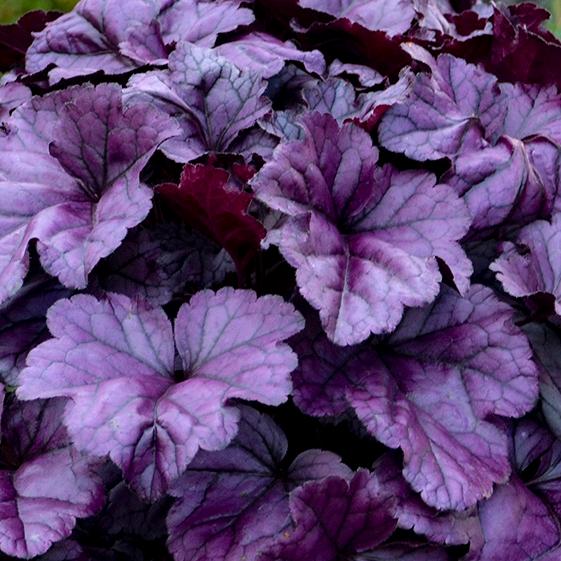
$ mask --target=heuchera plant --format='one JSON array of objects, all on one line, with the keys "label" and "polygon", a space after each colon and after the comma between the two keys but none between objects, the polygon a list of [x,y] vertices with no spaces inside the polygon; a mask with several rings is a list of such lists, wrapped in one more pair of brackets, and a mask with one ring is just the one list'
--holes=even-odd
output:
[{"label": "heuchera plant", "polygon": [[70,14],[33,12],[0,31],[0,559],[59,561],[557,561],[561,559],[561,93],[561,43],[543,26],[548,12],[528,3],[509,7],[480,0],[81,0]]}]

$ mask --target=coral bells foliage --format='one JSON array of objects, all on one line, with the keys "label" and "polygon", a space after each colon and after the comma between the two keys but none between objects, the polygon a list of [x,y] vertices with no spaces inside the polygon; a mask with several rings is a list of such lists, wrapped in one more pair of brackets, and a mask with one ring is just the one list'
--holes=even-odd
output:
[{"label": "coral bells foliage", "polygon": [[508,7],[476,0],[81,0],[69,14],[32,12],[0,33],[0,559],[169,561],[559,561],[561,554],[561,97],[561,44],[543,25],[548,13],[530,3]]}]

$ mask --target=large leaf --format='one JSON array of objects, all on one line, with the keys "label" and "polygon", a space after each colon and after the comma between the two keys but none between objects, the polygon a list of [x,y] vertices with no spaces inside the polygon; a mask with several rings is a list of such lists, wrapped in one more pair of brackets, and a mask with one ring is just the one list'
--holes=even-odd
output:
[{"label": "large leaf", "polygon": [[[66,411],[65,422],[75,445],[80,449],[99,456],[108,455],[123,471],[125,478],[142,497],[153,500],[165,493],[170,482],[181,474],[199,449],[216,450],[226,447],[237,431],[238,411],[225,403],[231,398],[242,398],[275,405],[285,400],[291,389],[289,374],[296,366],[296,357],[281,341],[302,329],[302,319],[292,306],[273,296],[257,298],[253,292],[223,289],[219,292],[201,291],[180,308],[175,324],[175,337],[181,364],[176,362],[172,327],[163,310],[114,294],[101,301],[84,294],[60,301],[49,310],[48,327],[55,338],[36,347],[28,357],[28,366],[21,374],[18,395],[25,399],[58,396],[73,397],[73,405]],[[84,414],[91,420],[84,424]]]},{"label": "large leaf", "polygon": [[166,155],[177,162],[188,162],[208,152],[237,152],[236,142],[241,142],[240,133],[254,126],[269,109],[269,103],[262,96],[267,84],[259,74],[241,69],[209,49],[203,48],[183,41],[169,58],[169,71],[156,72],[134,76],[129,83],[128,95],[152,103],[177,119],[183,131],[178,138],[167,141],[162,148]]},{"label": "large leaf", "polygon": [[27,246],[31,240],[38,239],[38,252],[43,267],[68,287],[85,288],[89,274],[95,265],[119,246],[129,228],[141,222],[151,208],[152,191],[139,181],[140,171],[161,142],[176,132],[174,125],[167,117],[145,105],[122,106],[120,88],[114,84],[69,89],[40,99],[36,98],[16,111],[10,121],[10,133],[0,139],[0,146],[4,155],[0,164],[0,184],[3,194],[0,204],[0,301],[4,301],[20,287],[28,267]]},{"label": "large leaf", "polygon": [[303,120],[307,135],[303,141],[285,143],[276,150],[273,158],[261,169],[252,182],[257,197],[274,209],[290,215],[281,228],[269,233],[268,241],[278,245],[286,260],[297,269],[297,280],[301,293],[320,313],[323,325],[330,339],[340,345],[360,343],[372,333],[381,333],[393,330],[401,318],[405,306],[418,306],[433,300],[438,293],[440,277],[436,257],[443,259],[453,273],[456,284],[462,290],[467,289],[471,265],[457,242],[467,231],[469,219],[465,206],[447,185],[437,185],[433,174],[419,171],[398,171],[389,165],[379,168],[375,166],[378,154],[367,133],[350,123],[340,128],[331,116],[314,113]]},{"label": "large leaf", "polygon": [[293,345],[300,357],[299,367],[294,373],[294,400],[300,408],[312,415],[336,415],[351,407],[370,432],[387,446],[404,450],[404,477],[427,503],[441,509],[465,509],[492,493],[493,482],[504,482],[509,474],[506,436],[486,418],[491,414],[518,417],[532,408],[537,396],[537,373],[526,336],[512,324],[512,311],[494,297],[490,289],[474,285],[463,299],[447,287],[432,305],[408,311],[396,331],[373,346],[369,344],[342,349],[328,342],[313,321],[308,321],[307,331],[295,339]]},{"label": "large leaf", "polygon": [[252,23],[254,18],[250,10],[239,7],[241,1],[231,0],[219,2],[200,2],[196,0],[81,0],[73,11],[63,16],[38,34],[26,55],[26,68],[28,72],[37,72],[52,65],[56,67],[48,73],[52,84],[62,79],[87,75],[99,71],[109,74],[119,74],[128,72],[149,63],[164,62],[167,58],[167,46],[182,40],[212,48],[219,33],[230,31],[241,25]]},{"label": "large leaf", "polygon": [[266,78],[270,78],[281,71],[287,61],[293,61],[301,63],[308,72],[313,72],[321,75],[325,70],[325,62],[323,56],[319,50],[307,51],[302,51],[289,41],[283,42],[271,35],[260,32],[254,32],[218,46],[215,51],[232,62],[240,69],[248,69]]},{"label": "large leaf", "polygon": [[320,479],[330,475],[350,477],[351,473],[335,454],[318,450],[309,450],[300,454],[286,468],[285,461],[288,444],[283,433],[270,418],[245,406],[240,408],[242,413],[239,432],[229,447],[219,452],[200,452],[182,477],[174,485],[170,493],[178,498],[168,517],[169,538],[168,546],[176,561],[237,561],[241,559],[253,561],[259,552],[290,527],[289,492],[309,480]]}]

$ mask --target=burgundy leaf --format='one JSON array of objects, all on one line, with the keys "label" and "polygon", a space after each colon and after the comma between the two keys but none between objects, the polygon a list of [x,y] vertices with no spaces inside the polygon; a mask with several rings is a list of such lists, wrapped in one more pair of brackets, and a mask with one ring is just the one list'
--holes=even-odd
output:
[{"label": "burgundy leaf", "polygon": [[244,276],[255,258],[260,248],[260,244],[266,233],[261,223],[247,213],[248,208],[252,200],[252,196],[228,185],[228,172],[208,165],[188,165],[184,166],[179,185],[169,184],[160,185],[157,190],[173,212],[190,226],[203,233],[227,250],[236,264],[239,274]]}]

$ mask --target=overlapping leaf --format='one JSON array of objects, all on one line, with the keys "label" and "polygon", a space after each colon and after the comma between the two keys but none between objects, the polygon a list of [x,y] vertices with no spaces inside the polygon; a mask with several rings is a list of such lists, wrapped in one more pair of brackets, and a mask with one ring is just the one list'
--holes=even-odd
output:
[{"label": "overlapping leaf", "polygon": [[345,18],[360,24],[371,31],[385,31],[391,35],[395,35],[405,32],[410,26],[415,15],[414,7],[412,0],[299,0],[300,6],[329,14],[337,18]]},{"label": "overlapping leaf", "polygon": [[119,74],[128,72],[149,63],[164,62],[167,58],[167,45],[183,40],[209,47],[213,46],[219,32],[231,31],[240,25],[251,23],[254,19],[250,10],[240,7],[240,1],[202,2],[191,0],[81,0],[74,11],[63,16],[37,35],[26,56],[26,68],[28,72],[38,72],[52,65],[56,67],[48,73],[52,83],[68,78],[86,75],[101,71],[107,74]]},{"label": "overlapping leaf", "polygon": [[252,182],[257,197],[273,208],[291,216],[280,229],[270,233],[268,240],[278,245],[286,260],[297,269],[297,280],[301,293],[320,313],[323,325],[330,339],[341,345],[360,343],[372,333],[381,333],[393,330],[401,318],[405,306],[418,306],[433,300],[438,294],[440,277],[436,257],[442,258],[453,272],[456,283],[463,291],[467,287],[471,266],[457,242],[467,231],[470,219],[464,206],[447,185],[437,185],[433,174],[418,171],[400,172],[389,166],[376,168],[377,152],[366,133],[354,125],[339,127],[331,116],[314,113],[303,120],[307,135],[303,141],[285,143],[276,150],[273,159],[266,164]]},{"label": "overlapping leaf", "polygon": [[294,375],[294,398],[300,408],[312,415],[337,415],[351,406],[369,431],[386,445],[404,450],[404,477],[427,503],[441,509],[464,509],[474,505],[476,501],[491,494],[493,482],[506,482],[510,472],[506,436],[486,418],[491,414],[518,417],[533,407],[537,394],[537,373],[527,339],[512,323],[512,311],[483,287],[474,285],[463,299],[447,287],[432,305],[408,311],[396,331],[374,346],[369,344],[341,349],[328,341],[317,326],[309,321],[306,333],[298,337],[293,344],[300,357],[300,364]]},{"label": "overlapping leaf", "polygon": [[[152,103],[177,119],[182,129],[182,134],[176,139],[169,140],[161,147],[167,156],[178,162],[188,162],[208,152],[239,152],[236,142],[242,143],[241,133],[252,128],[269,109],[269,102],[262,96],[267,84],[259,74],[240,69],[230,62],[209,49],[199,47],[190,43],[181,43],[169,58],[169,71],[149,73],[133,77],[129,84],[128,95]],[[253,151],[260,152],[257,146]]]},{"label": "overlapping leaf", "polygon": [[176,561],[237,561],[242,558],[251,561],[255,560],[259,552],[290,528],[289,493],[298,486],[308,481],[332,475],[350,478],[351,472],[335,454],[318,450],[308,450],[299,455],[288,466],[285,459],[288,444],[285,436],[270,418],[245,406],[240,408],[242,414],[239,433],[229,447],[219,452],[202,452],[197,455],[184,475],[174,484],[171,493],[178,498],[168,517],[169,539],[168,545]]},{"label": "overlapping leaf", "polygon": [[172,297],[186,288],[207,288],[222,281],[227,273],[234,271],[234,265],[229,256],[212,241],[177,224],[166,224],[152,228],[140,227],[130,233],[119,248],[98,267],[94,282],[106,291],[124,294],[132,298],[141,298],[149,301],[156,305],[168,304]]},{"label": "overlapping leaf", "polygon": [[49,307],[59,299],[69,296],[69,290],[62,286],[55,280],[43,274],[37,274],[30,278],[16,295],[0,308],[0,378],[4,384],[15,386],[17,381],[17,376],[24,366],[27,353],[34,347],[48,338],[48,330],[46,324],[46,313]]},{"label": "overlapping leaf", "polygon": [[28,266],[27,246],[31,240],[37,239],[39,256],[44,269],[69,287],[84,288],[90,272],[100,259],[107,256],[119,246],[128,229],[142,221],[151,208],[152,191],[139,182],[140,171],[161,142],[177,131],[167,117],[145,105],[122,106],[120,87],[111,85],[76,88],[34,99],[16,111],[10,122],[8,135],[0,138],[0,146],[4,155],[0,164],[0,183],[3,191],[0,206],[0,301],[4,301],[20,288]]},{"label": "overlapping leaf", "polygon": [[235,186],[229,184],[229,174],[224,170],[207,165],[188,165],[184,167],[179,184],[163,184],[158,187],[158,191],[169,207],[179,218],[198,231],[206,235],[229,253],[236,265],[241,278],[245,277],[248,268],[254,260],[259,250],[261,240],[265,237],[266,231],[262,224],[247,212],[253,198],[249,194],[238,190]]},{"label": "overlapping leaf", "polygon": [[177,366],[172,326],[162,310],[115,294],[102,301],[86,294],[57,302],[48,313],[48,326],[54,338],[35,348],[28,357],[28,366],[21,374],[18,395],[23,398],[66,396],[73,398],[73,405],[66,411],[65,422],[77,448],[99,456],[108,455],[123,471],[125,478],[142,497],[153,500],[165,493],[170,482],[181,474],[199,449],[216,450],[226,447],[237,431],[238,410],[226,404],[229,398],[243,398],[276,405],[285,400],[291,388],[289,374],[296,366],[296,357],[282,341],[302,328],[302,319],[292,306],[273,296],[257,298],[253,292],[224,289],[218,292],[202,291],[180,308],[175,324],[175,340],[181,362]]},{"label": "overlapping leaf", "polygon": [[560,291],[561,271],[561,216],[557,213],[551,223],[544,221],[536,221],[521,230],[515,243],[505,242],[501,256],[491,264],[490,268],[495,272],[505,291],[514,297],[524,297],[541,293],[553,296],[556,314],[561,314],[561,295]]},{"label": "overlapping leaf", "polygon": [[403,153],[413,159],[424,161],[456,156],[460,152],[470,151],[483,147],[486,139],[495,139],[505,117],[506,105],[497,85],[497,79],[480,68],[449,55],[441,55],[436,61],[429,55],[414,49],[413,53],[420,57],[423,62],[430,66],[431,74],[418,74],[409,100],[395,106],[388,111],[380,125],[379,136],[382,145],[392,151]]},{"label": "overlapping leaf", "polygon": [[527,561],[531,559],[539,559],[545,561],[554,561],[559,558],[561,534],[559,529],[561,488],[561,443],[534,421],[526,420],[518,424],[513,434],[512,451],[513,460],[516,472],[507,484],[496,489],[492,497],[479,507],[480,522],[484,536],[483,549],[470,552],[468,559],[480,561]]}]

